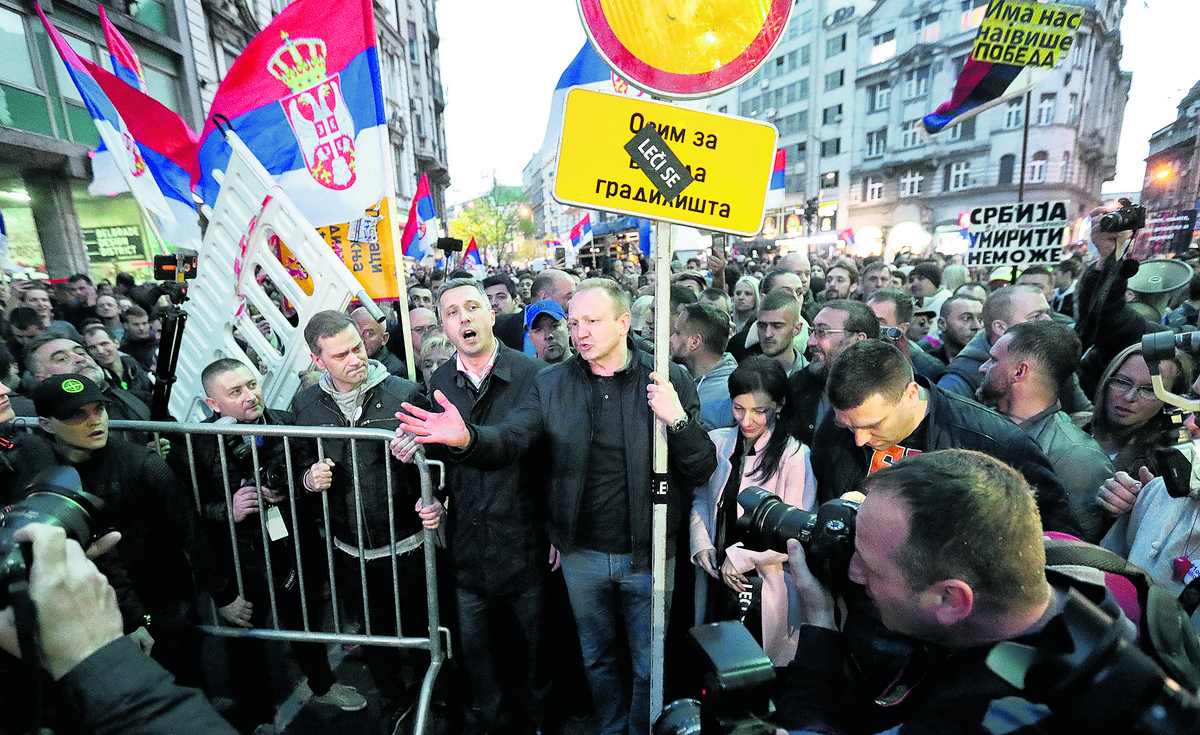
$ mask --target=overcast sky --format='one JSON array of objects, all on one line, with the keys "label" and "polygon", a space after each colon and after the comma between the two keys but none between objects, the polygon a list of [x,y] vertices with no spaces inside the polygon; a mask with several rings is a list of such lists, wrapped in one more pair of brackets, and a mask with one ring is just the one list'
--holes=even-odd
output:
[{"label": "overcast sky", "polygon": [[[491,188],[493,175],[500,184],[521,185],[521,172],[543,140],[552,92],[559,76],[586,39],[573,0],[437,0],[440,37],[440,59],[446,95],[446,128],[452,184],[446,203],[460,203]],[[1135,74],[1123,125],[1116,180],[1105,185],[1104,191],[1140,190],[1150,134],[1174,120],[1179,99],[1200,79],[1196,34],[1200,24],[1200,0],[1128,0],[1122,31],[1124,50],[1122,68]]]}]

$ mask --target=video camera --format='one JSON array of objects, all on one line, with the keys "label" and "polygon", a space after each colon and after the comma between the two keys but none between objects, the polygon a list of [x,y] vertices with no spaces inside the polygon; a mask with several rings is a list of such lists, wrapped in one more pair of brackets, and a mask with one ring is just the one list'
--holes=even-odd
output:
[{"label": "video camera", "polygon": [[39,523],[65,529],[68,537],[77,541],[86,549],[95,540],[94,529],[98,526],[97,517],[103,510],[104,501],[84,491],[78,472],[74,468],[58,466],[39,473],[30,484],[25,499],[0,509],[0,609],[10,606],[16,585],[27,581],[29,568],[32,563],[29,546],[19,542],[13,537],[18,530],[32,523]]},{"label": "video camera", "polygon": [[1187,414],[1200,411],[1200,399],[1174,394],[1167,390],[1159,370],[1159,362],[1173,360],[1177,348],[1195,354],[1200,354],[1200,332],[1190,332],[1177,335],[1168,331],[1146,334],[1142,340],[1142,353],[1149,369],[1156,396],[1171,408],[1167,410],[1179,425],[1175,444],[1156,450],[1156,456],[1169,496],[1178,498],[1187,496],[1194,487],[1200,487],[1200,462],[1195,461],[1200,457],[1200,441],[1193,440],[1182,424]]}]

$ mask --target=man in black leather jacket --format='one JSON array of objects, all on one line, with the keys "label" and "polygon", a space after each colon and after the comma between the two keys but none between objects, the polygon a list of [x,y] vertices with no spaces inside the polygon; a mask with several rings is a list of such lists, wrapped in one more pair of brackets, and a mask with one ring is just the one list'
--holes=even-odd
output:
[{"label": "man in black leather jacket", "polygon": [[960,448],[977,450],[1010,464],[1020,472],[1035,490],[1044,528],[1079,535],[1081,531],[1072,513],[1064,489],[1037,444],[1006,419],[979,404],[948,393],[913,374],[911,364],[898,349],[884,342],[869,340],[850,346],[834,361],[829,373],[828,392],[832,411],[817,430],[812,449],[813,464],[818,484],[819,503],[858,489],[865,476],[910,456],[938,449]]},{"label": "man in black leather jacket", "polygon": [[[597,713],[604,734],[649,732],[652,473],[650,450],[655,418],[668,426],[667,550],[672,550],[690,502],[691,489],[706,482],[716,467],[716,450],[698,420],[699,402],[693,381],[680,366],[670,365],[669,378],[653,372],[653,359],[629,340],[629,298],[613,280],[589,279],[578,284],[567,314],[578,355],[565,362],[550,366],[537,376],[524,402],[493,426],[466,425],[450,400],[434,395],[444,410],[440,415],[409,406],[401,422],[424,443],[447,443],[462,463],[485,469],[507,466],[544,437],[549,443],[550,478],[547,495],[548,535],[561,557]],[[633,661],[633,693],[623,687],[617,659],[618,645],[626,648]],[[624,619],[627,640],[617,641],[618,619]],[[675,576],[668,571],[668,587]]]}]

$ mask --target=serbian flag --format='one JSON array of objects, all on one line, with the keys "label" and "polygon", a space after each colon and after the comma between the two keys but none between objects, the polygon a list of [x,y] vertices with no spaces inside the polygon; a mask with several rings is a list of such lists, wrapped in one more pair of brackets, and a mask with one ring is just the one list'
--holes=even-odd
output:
[{"label": "serbian flag", "polygon": [[195,158],[197,140],[195,134],[178,115],[99,66],[80,57],[45,16],[38,5],[37,10],[54,45],[81,94],[103,140],[120,169],[126,173],[125,179],[138,202],[150,212],[158,216],[164,237],[174,247],[198,247],[200,238],[199,225],[189,186],[190,180],[197,168]]},{"label": "serbian flag", "polygon": [[581,247],[589,245],[593,242],[593,235],[590,220],[590,214],[585,214],[584,218],[571,228],[570,234],[571,246],[577,250]]},{"label": "serbian flag", "polygon": [[145,93],[147,89],[140,59],[131,45],[110,21],[102,4],[98,9],[114,74],[127,83]]},{"label": "serbian flag", "polygon": [[541,152],[543,159],[556,156],[560,141],[567,93],[574,88],[581,88],[599,91],[624,93],[629,90],[640,96],[641,92],[633,88],[615,75],[595,51],[590,42],[585,40],[583,46],[561,75],[554,90],[545,134]]},{"label": "serbian flag", "polygon": [[1021,96],[1041,83],[1051,71],[1043,67],[1026,67],[979,61],[968,58],[958,78],[951,99],[938,107],[935,112],[925,116],[923,121],[927,133],[933,134],[998,105]]},{"label": "serbian flag", "polygon": [[196,191],[210,207],[216,202],[220,187],[212,173],[226,168],[231,151],[215,122],[222,115],[308,220],[317,227],[357,220],[385,195],[384,165],[388,165],[386,122],[371,0],[297,0],[280,13],[241,53],[218,88],[201,137]]},{"label": "serbian flag", "polygon": [[766,206],[776,208],[782,207],[784,202],[784,190],[786,159],[786,149],[781,148],[776,151],[766,199]]},{"label": "serbian flag", "polygon": [[416,195],[412,203],[408,219],[401,237],[402,251],[406,257],[411,257],[420,262],[425,256],[434,254],[438,237],[435,211],[426,174],[422,174],[417,187]]},{"label": "serbian flag", "polygon": [[[98,9],[104,31],[112,69],[116,76],[145,94],[147,89],[139,58],[132,46],[110,21],[102,4]],[[92,196],[112,196],[129,190],[124,178],[113,157],[102,140],[92,155],[93,180],[87,189]]]},{"label": "serbian flag", "polygon": [[471,273],[478,278],[482,278],[486,276],[486,271],[475,238],[472,237],[464,252],[463,265],[464,269]]}]

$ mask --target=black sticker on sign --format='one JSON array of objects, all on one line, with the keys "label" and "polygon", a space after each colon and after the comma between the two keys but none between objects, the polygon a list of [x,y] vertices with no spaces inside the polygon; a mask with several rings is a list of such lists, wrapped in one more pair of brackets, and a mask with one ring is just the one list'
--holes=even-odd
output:
[{"label": "black sticker on sign", "polygon": [[672,200],[686,188],[694,179],[691,173],[668,146],[653,124],[646,124],[624,147],[633,161],[647,176],[666,201]]}]

